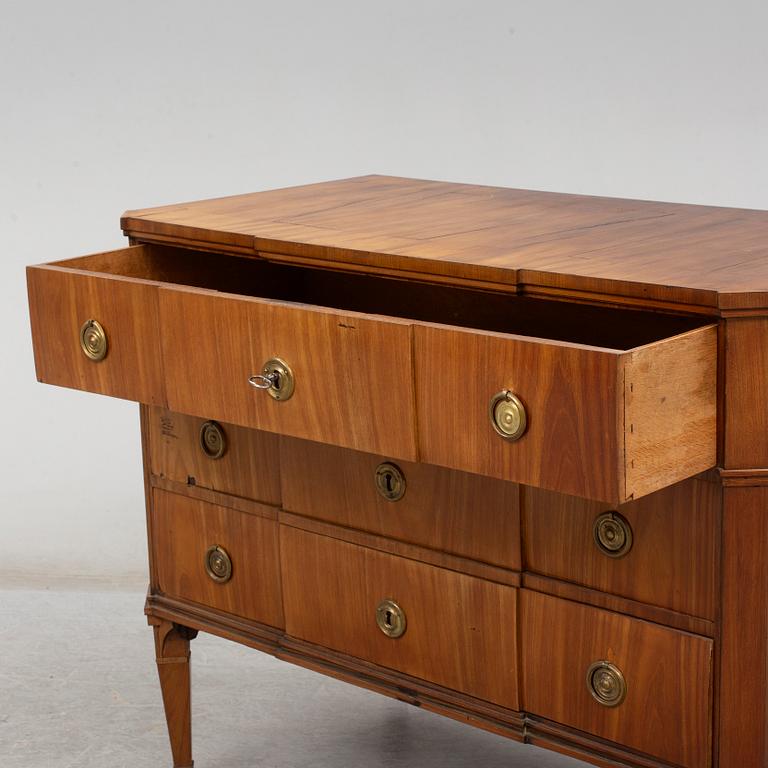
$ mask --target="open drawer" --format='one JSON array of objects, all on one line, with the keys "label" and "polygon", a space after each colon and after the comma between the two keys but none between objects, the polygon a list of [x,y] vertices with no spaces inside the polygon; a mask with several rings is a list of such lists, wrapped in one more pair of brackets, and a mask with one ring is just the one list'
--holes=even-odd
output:
[{"label": "open drawer", "polygon": [[275,263],[261,258],[240,257],[155,245],[138,246],[27,269],[37,376],[42,381],[165,406],[175,411],[396,458],[425,462],[615,503],[641,496],[715,465],[717,328],[705,318],[552,301],[492,291]]}]

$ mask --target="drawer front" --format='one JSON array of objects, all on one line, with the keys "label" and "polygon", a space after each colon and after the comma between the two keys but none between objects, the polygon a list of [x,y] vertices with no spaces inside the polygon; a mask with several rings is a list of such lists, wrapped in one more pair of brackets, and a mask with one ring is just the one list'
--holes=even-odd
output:
[{"label": "drawer front", "polygon": [[[713,467],[715,463],[716,435],[716,326],[707,326],[627,352],[424,325],[414,327],[418,429],[422,461],[585,497],[616,503],[636,498]],[[504,438],[493,427],[490,405],[494,396],[506,391],[516,395],[526,415],[522,436],[515,440]]]},{"label": "drawer front", "polygon": [[627,504],[616,507],[571,496],[525,487],[522,496],[522,522],[525,533],[525,562],[528,570],[643,602],[711,620],[715,619],[718,541],[720,526],[721,489],[719,484],[702,479],[691,479]]},{"label": "drawer front", "polygon": [[[163,328],[163,350],[169,407],[173,410],[301,438],[412,459],[416,457],[410,325],[403,321],[368,317],[265,300],[215,296],[183,289],[160,289],[160,311]],[[280,401],[249,385],[249,376],[260,374],[266,361],[280,357],[292,369],[295,383],[291,398]]]},{"label": "drawer front", "polygon": [[278,531],[276,521],[226,508],[155,488],[153,492],[151,543],[157,580],[156,588],[170,597],[187,600],[279,628],[284,626],[280,585]]},{"label": "drawer front", "polygon": [[190,484],[275,505],[280,505],[279,438],[274,434],[216,422],[172,412],[162,408],[149,408],[148,415],[149,456],[151,472],[156,476],[181,483]]},{"label": "drawer front", "polygon": [[[525,711],[626,746],[681,766],[700,768],[710,764],[711,734],[712,641],[649,623],[526,590],[521,590],[522,702]],[[622,677],[625,694],[622,701]]]},{"label": "drawer front", "polygon": [[424,464],[399,461],[393,462],[383,457],[290,438],[280,440],[283,507],[287,510],[347,527],[359,529],[403,541],[517,570],[520,566],[519,516],[519,485]]},{"label": "drawer front", "polygon": [[[281,525],[281,550],[287,634],[513,709],[518,709],[516,627],[517,589],[486,581]],[[382,622],[387,626],[385,600],[391,600],[405,612],[405,632],[399,637],[386,636],[377,623],[377,607],[382,606]],[[389,622],[397,627],[396,617]]]},{"label": "drawer front", "polygon": [[[28,268],[27,275],[31,324],[37,379],[43,382],[153,404],[161,404],[165,401],[162,361],[158,341],[159,329],[156,289],[150,284],[109,275],[94,275],[62,268],[41,266]],[[81,345],[81,331],[90,320],[96,320],[106,337],[106,355],[98,360],[88,356]],[[128,259],[139,257],[142,251],[140,247],[114,252],[113,256]],[[96,358],[104,351],[103,347],[93,346]]]}]

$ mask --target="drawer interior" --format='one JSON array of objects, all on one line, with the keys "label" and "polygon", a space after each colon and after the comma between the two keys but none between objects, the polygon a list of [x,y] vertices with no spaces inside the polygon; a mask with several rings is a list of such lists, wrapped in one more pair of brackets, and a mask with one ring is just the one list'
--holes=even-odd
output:
[{"label": "drawer interior", "polygon": [[573,303],[396,278],[282,264],[256,258],[234,256],[156,245],[143,245],[132,248],[57,262],[57,266],[201,288],[239,295],[245,295],[468,328],[561,341],[617,350],[626,350],[652,343],[709,324],[711,318]]}]

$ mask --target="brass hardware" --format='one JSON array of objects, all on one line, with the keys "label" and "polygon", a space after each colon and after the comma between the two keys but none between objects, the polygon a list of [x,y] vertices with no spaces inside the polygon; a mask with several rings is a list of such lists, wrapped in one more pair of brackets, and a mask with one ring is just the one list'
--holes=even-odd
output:
[{"label": "brass hardware", "polygon": [[205,455],[212,459],[219,459],[225,454],[227,447],[226,437],[223,428],[216,421],[207,421],[202,424],[199,435],[199,440],[201,448]]},{"label": "brass hardware", "polygon": [[402,470],[396,465],[390,462],[383,462],[376,467],[375,474],[375,479],[376,489],[382,497],[389,501],[398,501],[404,496],[406,489],[406,481]]},{"label": "brass hardware", "polygon": [[102,360],[106,357],[108,349],[108,343],[106,333],[102,325],[96,319],[88,319],[81,327],[79,336],[81,349],[86,356],[91,360],[97,362]]},{"label": "brass hardware", "polygon": [[525,407],[519,398],[509,390],[502,390],[492,397],[489,407],[489,415],[494,429],[499,435],[508,440],[515,441],[521,438],[526,431],[527,419]]},{"label": "brass hardware", "polygon": [[633,543],[633,536],[632,529],[628,521],[617,512],[609,511],[598,516],[595,520],[593,526],[593,535],[595,543],[599,550],[608,557],[621,558],[629,552]]},{"label": "brass hardware", "polygon": [[625,699],[627,692],[627,685],[623,674],[619,668],[607,661],[596,661],[589,668],[587,672],[587,686],[594,699],[603,706],[610,707],[619,706]]},{"label": "brass hardware", "polygon": [[217,545],[213,545],[206,551],[204,560],[206,572],[211,579],[219,583],[225,583],[231,579],[232,575],[232,561],[225,549]]},{"label": "brass hardware", "polygon": [[405,612],[394,600],[386,599],[380,602],[376,609],[376,623],[380,630],[387,636],[394,639],[401,637],[405,633],[407,624]]},{"label": "brass hardware", "polygon": [[272,358],[265,363],[260,374],[251,375],[248,380],[249,384],[255,388],[266,390],[269,395],[276,400],[283,401],[290,399],[294,392],[295,382],[293,371],[287,363],[279,358]]}]

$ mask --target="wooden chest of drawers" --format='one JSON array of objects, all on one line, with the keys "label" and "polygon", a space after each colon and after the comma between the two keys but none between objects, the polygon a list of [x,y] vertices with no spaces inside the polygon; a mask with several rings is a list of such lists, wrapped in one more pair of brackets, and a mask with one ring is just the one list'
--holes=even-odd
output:
[{"label": "wooden chest of drawers", "polygon": [[148,605],[175,767],[190,766],[189,643],[199,630],[209,632],[487,729],[605,766],[750,768],[768,765],[768,526],[766,517],[768,349],[768,213],[539,193],[378,176],[129,213],[122,220],[129,248],[28,268],[30,312],[38,380],[140,402],[150,557]]}]

